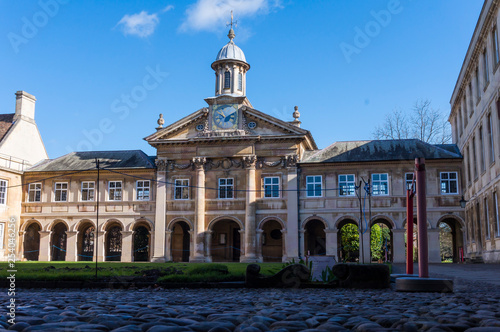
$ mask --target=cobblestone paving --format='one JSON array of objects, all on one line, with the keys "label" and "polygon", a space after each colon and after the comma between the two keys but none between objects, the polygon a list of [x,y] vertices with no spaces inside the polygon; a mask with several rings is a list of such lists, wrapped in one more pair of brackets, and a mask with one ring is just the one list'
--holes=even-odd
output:
[{"label": "cobblestone paving", "polygon": [[[256,332],[263,331],[401,331],[500,331],[500,288],[494,284],[474,283],[462,279],[455,282],[455,292],[451,294],[421,293],[399,293],[393,289],[383,290],[290,289],[286,290],[215,289],[139,290],[22,290],[16,294],[16,325],[7,324],[8,315],[4,314],[0,317],[0,326],[20,331],[146,331],[150,332],[171,331],[209,331],[213,332],[234,331]],[[8,304],[8,298],[5,292],[0,295],[3,304]]]}]

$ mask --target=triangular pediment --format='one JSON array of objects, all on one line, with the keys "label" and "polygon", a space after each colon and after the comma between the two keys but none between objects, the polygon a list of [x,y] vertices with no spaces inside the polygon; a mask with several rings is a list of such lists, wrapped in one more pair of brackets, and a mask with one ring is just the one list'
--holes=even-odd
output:
[{"label": "triangular pediment", "polygon": [[189,143],[191,142],[231,138],[232,141],[240,139],[244,140],[253,139],[296,139],[305,138],[308,142],[312,149],[316,148],[316,146],[310,132],[293,124],[279,119],[245,105],[240,105],[239,109],[241,116],[241,121],[237,130],[210,130],[210,119],[209,108],[203,108],[164,128],[158,129],[157,132],[145,138],[150,144],[165,143]]}]

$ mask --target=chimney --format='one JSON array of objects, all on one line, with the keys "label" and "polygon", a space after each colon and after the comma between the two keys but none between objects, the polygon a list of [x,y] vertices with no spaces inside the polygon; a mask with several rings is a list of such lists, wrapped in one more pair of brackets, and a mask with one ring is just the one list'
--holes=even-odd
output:
[{"label": "chimney", "polygon": [[36,97],[24,91],[18,91],[14,94],[16,94],[16,102],[15,115],[14,119],[16,120],[20,118],[30,121],[34,121],[35,111],[35,107]]}]

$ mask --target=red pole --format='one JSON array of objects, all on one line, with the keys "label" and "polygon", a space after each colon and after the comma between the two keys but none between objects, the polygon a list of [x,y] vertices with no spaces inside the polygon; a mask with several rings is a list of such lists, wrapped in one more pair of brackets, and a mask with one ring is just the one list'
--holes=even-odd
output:
[{"label": "red pole", "polygon": [[406,197],[407,203],[407,214],[406,218],[407,222],[407,245],[406,270],[406,274],[413,274],[413,194],[411,189],[407,189],[407,193]]},{"label": "red pole", "polygon": [[418,238],[418,253],[419,275],[420,278],[429,278],[428,267],[428,248],[427,229],[426,206],[425,177],[425,158],[415,158],[416,173],[417,201],[417,216]]}]

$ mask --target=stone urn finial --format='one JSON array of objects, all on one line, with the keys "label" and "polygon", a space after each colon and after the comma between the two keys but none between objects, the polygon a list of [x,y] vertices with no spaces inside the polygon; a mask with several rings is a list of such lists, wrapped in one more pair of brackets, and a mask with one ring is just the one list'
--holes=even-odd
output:
[{"label": "stone urn finial", "polygon": [[293,116],[296,122],[297,120],[298,122],[299,117],[300,119],[300,114],[298,110],[298,106],[295,106],[294,109]]},{"label": "stone urn finial", "polygon": [[163,128],[163,123],[164,125],[165,121],[163,117],[163,114],[159,114],[159,120],[158,118],[157,122],[159,126],[155,129],[159,130]]}]

